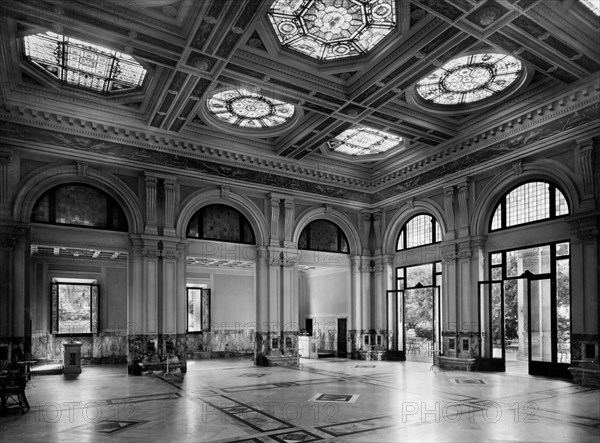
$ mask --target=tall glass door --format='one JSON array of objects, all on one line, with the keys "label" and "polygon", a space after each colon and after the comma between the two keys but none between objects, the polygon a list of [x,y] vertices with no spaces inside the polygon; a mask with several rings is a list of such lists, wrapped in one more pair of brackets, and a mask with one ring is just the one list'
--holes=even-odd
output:
[{"label": "tall glass door", "polygon": [[399,360],[403,361],[406,359],[406,355],[404,345],[404,335],[405,331],[404,324],[404,291],[398,290],[387,291],[387,320],[388,342],[388,358],[392,360]]},{"label": "tall glass door", "polygon": [[505,337],[504,318],[505,314],[504,291],[504,284],[500,281],[485,281],[479,283],[479,307],[480,345],[481,369],[491,371],[505,371]]}]

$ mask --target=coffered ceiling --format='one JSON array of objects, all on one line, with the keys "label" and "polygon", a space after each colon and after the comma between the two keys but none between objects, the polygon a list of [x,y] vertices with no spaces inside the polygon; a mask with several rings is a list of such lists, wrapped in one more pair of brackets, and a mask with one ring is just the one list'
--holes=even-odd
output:
[{"label": "coffered ceiling", "polygon": [[[4,0],[0,3],[2,47],[2,120],[21,125],[48,126],[61,131],[83,134],[93,139],[106,139],[108,135],[126,146],[176,155],[178,160],[199,158],[229,167],[233,178],[240,169],[263,170],[282,177],[293,174],[308,181],[325,176],[331,186],[385,197],[385,188],[406,179],[406,174],[460,159],[461,149],[500,132],[523,114],[547,112],[552,99],[588,84],[597,85],[600,66],[600,18],[576,0],[398,0],[394,3],[397,27],[364,55],[322,61],[281,46],[268,15],[274,0],[150,0],[126,2],[107,0]],[[101,94],[65,85],[38,69],[25,58],[23,36],[50,31],[128,54],[149,71],[141,89],[117,94]],[[484,52],[512,55],[522,63],[526,73],[509,94],[484,100],[474,106],[426,105],[415,93],[415,84],[452,59],[467,54]],[[216,121],[205,105],[212,95],[236,89],[294,105],[294,118],[279,127],[241,128]],[[403,138],[401,144],[383,153],[364,157],[335,152],[326,144],[344,131],[361,125]],[[598,93],[598,86],[591,86],[592,95]]]}]

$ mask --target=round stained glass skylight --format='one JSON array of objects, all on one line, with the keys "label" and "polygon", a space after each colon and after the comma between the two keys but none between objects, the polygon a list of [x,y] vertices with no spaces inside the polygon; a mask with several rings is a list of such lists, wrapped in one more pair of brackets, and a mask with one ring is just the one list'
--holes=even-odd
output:
[{"label": "round stained glass skylight", "polygon": [[28,60],[46,73],[68,85],[77,86],[97,92],[110,93],[137,89],[141,87],[147,72],[144,68],[129,55],[87,42],[50,32],[33,35],[25,36],[24,41],[25,54]]},{"label": "round stained glass skylight", "polygon": [[207,105],[209,111],[212,115],[221,120],[234,126],[245,128],[269,128],[281,125],[287,123],[294,115],[295,109],[292,104],[287,103],[255,93],[240,89],[236,89],[218,93],[209,98]]},{"label": "round stained glass skylight", "polygon": [[395,0],[276,0],[268,12],[270,22],[282,46],[291,49],[319,60],[329,60],[355,56],[367,53],[387,35],[395,29],[396,19]]},{"label": "round stained glass skylight", "polygon": [[385,152],[399,145],[402,141],[401,137],[390,134],[374,129],[362,126],[345,130],[327,143],[330,149],[339,153],[355,156],[361,156],[377,154]]},{"label": "round stained glass skylight", "polygon": [[494,53],[479,53],[454,59],[442,66],[416,84],[416,92],[424,99],[435,104],[448,105],[458,105],[476,102],[492,96],[506,89],[516,82],[521,76],[523,69],[521,62],[509,55]]}]

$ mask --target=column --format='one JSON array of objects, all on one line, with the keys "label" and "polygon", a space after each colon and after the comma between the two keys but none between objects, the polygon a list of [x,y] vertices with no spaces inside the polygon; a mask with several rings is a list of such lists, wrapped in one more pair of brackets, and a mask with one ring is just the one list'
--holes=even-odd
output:
[{"label": "column", "polygon": [[444,188],[444,208],[446,216],[447,224],[447,231],[445,240],[451,240],[455,238],[455,223],[454,198],[455,190],[454,186],[449,186]]},{"label": "column", "polygon": [[362,328],[362,298],[361,294],[362,284],[361,263],[362,261],[360,256],[353,256],[351,259],[351,273],[350,277],[351,297],[349,324],[348,326],[351,344],[351,354],[352,358],[358,358],[358,351],[360,348],[360,335]]},{"label": "column", "polygon": [[0,152],[0,220],[5,219],[10,219],[11,207],[10,209],[9,186],[10,185],[9,178],[9,170],[11,162],[13,158],[13,154],[12,150],[3,148]]},{"label": "column", "polygon": [[597,353],[600,346],[599,338],[600,332],[600,308],[598,298],[598,270],[600,230],[597,225],[595,215],[581,217],[571,222],[573,234],[571,244],[571,262],[570,266],[571,276],[571,326],[572,332],[571,343],[573,360],[581,360],[586,356],[586,346],[593,347]]},{"label": "column", "polygon": [[157,192],[158,178],[147,174],[146,173],[145,178],[145,216],[146,220],[145,229],[145,234],[155,235],[158,233],[157,224]]},{"label": "column", "polygon": [[162,283],[161,288],[162,295],[159,307],[161,318],[159,332],[159,342],[164,343],[164,350],[161,346],[160,352],[166,355],[172,354],[175,358],[171,358],[172,367],[179,367],[184,373],[186,369],[186,353],[187,349],[185,337],[185,319],[183,325],[177,321],[181,316],[178,310],[183,309],[185,313],[188,307],[182,302],[186,299],[185,288],[178,280],[181,273],[180,269],[185,267],[185,262],[180,245],[176,242],[163,241],[159,262],[160,279]]},{"label": "column", "polygon": [[280,246],[279,237],[279,228],[280,206],[280,199],[272,194],[269,194],[270,204],[271,219],[270,234],[270,246]]},{"label": "column", "polygon": [[458,185],[458,197],[459,219],[459,237],[465,237],[470,234],[469,225],[469,191],[470,181],[467,177],[464,182]]},{"label": "column", "polygon": [[286,197],[284,204],[285,205],[284,236],[284,248],[293,247],[294,245],[292,241],[292,232],[294,220],[295,212],[295,204],[293,198]]},{"label": "column", "polygon": [[176,180],[170,179],[164,179],[164,206],[164,236],[173,237],[176,235],[175,228],[175,211],[177,200],[177,185]]},{"label": "column", "polygon": [[[443,327],[442,334],[443,338],[442,351],[446,357],[457,357],[460,346],[459,339],[459,325],[460,297],[458,292],[456,259],[457,261],[456,243],[444,243],[441,248],[442,254],[442,265],[443,287],[441,303],[443,307],[441,320]],[[451,349],[448,342],[453,339],[455,346]]]},{"label": "column", "polygon": [[254,365],[267,365],[266,357],[268,353],[269,311],[269,275],[268,248],[259,245],[256,249],[255,276],[256,320]]}]

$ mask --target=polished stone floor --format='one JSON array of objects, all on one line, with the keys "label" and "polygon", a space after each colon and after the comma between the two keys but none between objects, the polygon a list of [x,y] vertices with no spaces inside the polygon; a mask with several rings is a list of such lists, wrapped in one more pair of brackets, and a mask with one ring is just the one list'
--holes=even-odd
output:
[{"label": "polished stone floor", "polygon": [[319,441],[402,442],[413,441],[478,442],[523,441],[600,442],[600,391],[580,387],[565,381],[529,376],[521,365],[513,364],[508,373],[488,373],[432,370],[427,361],[377,362],[330,358],[318,360],[301,359],[299,368],[256,367],[247,359],[196,360],[189,363],[187,374],[128,376],[124,366],[85,366],[77,379],[67,380],[60,375],[34,376],[25,390],[32,409],[25,414],[0,417],[0,442],[300,442]]}]

